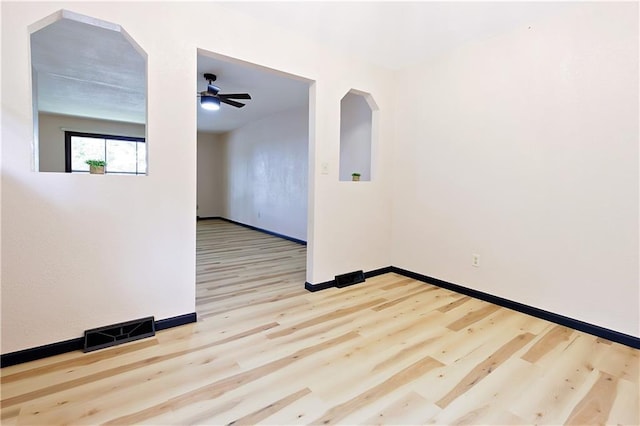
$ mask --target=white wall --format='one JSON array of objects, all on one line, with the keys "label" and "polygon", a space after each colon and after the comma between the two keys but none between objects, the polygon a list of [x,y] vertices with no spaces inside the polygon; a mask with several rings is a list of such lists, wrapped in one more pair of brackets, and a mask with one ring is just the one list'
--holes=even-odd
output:
[{"label": "white wall", "polygon": [[[396,101],[397,130],[396,135],[392,264],[397,266],[636,336],[640,336],[638,220],[639,173],[638,168],[638,3],[575,3],[567,14],[535,22],[499,37],[479,41],[435,60],[400,72],[395,79],[403,96]],[[472,253],[481,255],[481,267],[471,267]]]},{"label": "white wall", "polygon": [[140,137],[145,137],[145,124],[128,123],[104,120],[90,119],[86,118],[44,113],[39,113],[39,171],[44,172],[65,172],[65,130],[121,136]]},{"label": "white wall", "polygon": [[341,101],[340,136],[340,181],[352,181],[352,173],[360,173],[362,182],[371,180],[371,157],[373,113],[364,96],[349,92]]},{"label": "white wall", "polygon": [[[388,84],[392,74],[327,50],[305,38],[224,8],[223,3],[181,2],[126,2],[117,5],[101,2],[2,2],[2,242],[2,353],[79,337],[85,329],[149,315],[160,319],[195,311],[196,106],[195,98],[197,49],[200,48],[313,80],[310,139],[309,214],[307,281],[317,283],[332,279],[335,274],[356,269],[370,270],[388,265],[390,240],[389,162],[392,132],[392,96]],[[32,170],[33,135],[28,26],[62,8],[120,24],[148,54],[148,106],[147,139],[149,154],[149,175],[145,177],[38,173]],[[372,94],[380,106],[380,158],[376,181],[369,185],[340,185],[338,179],[340,98],[353,86]],[[216,16],[216,26],[193,25],[205,16]],[[329,174],[315,175],[322,162],[329,164]],[[236,31],[238,21],[252,31]],[[343,208],[354,201],[360,209]]]},{"label": "white wall", "polygon": [[223,141],[220,135],[209,133],[197,132],[197,216],[202,218],[222,216],[224,211],[224,157]]},{"label": "white wall", "polygon": [[224,217],[242,223],[247,224],[302,240],[307,241],[308,165],[309,135],[309,108],[305,106],[274,114],[223,135],[225,155],[225,181]]}]

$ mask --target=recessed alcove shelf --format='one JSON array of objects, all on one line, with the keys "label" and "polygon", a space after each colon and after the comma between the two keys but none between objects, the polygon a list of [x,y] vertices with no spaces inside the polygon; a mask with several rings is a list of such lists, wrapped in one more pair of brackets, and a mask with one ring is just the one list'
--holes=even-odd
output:
[{"label": "recessed alcove shelf", "polygon": [[340,181],[352,181],[352,173],[360,173],[360,181],[371,181],[372,172],[372,147],[375,134],[374,121],[378,108],[371,95],[365,92],[352,89],[341,99],[340,130],[340,164],[339,177]]}]

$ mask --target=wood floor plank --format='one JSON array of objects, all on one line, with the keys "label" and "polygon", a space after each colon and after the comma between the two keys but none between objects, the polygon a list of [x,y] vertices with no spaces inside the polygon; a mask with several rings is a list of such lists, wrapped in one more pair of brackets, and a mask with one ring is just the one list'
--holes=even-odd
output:
[{"label": "wood floor plank", "polygon": [[529,386],[526,397],[515,402],[510,408],[513,413],[524,419],[527,423],[548,424],[555,423],[560,424],[565,422],[571,412],[593,385],[598,377],[598,371],[593,367],[592,362],[604,354],[608,346],[597,343],[596,338],[577,332],[567,347],[550,362],[547,358],[541,359],[540,374],[529,381]]},{"label": "wood floor plank", "polygon": [[89,365],[103,360],[122,355],[157,345],[158,341],[154,338],[132,343],[128,345],[124,345],[107,349],[102,351],[89,353],[80,359],[76,358],[65,360],[34,368],[30,370],[26,370],[0,377],[0,384],[4,385],[13,382],[28,379],[32,377],[37,377],[57,371],[66,370],[70,368],[77,368],[83,365]]},{"label": "wood floor plank", "polygon": [[516,337],[500,348],[483,362],[479,364],[460,381],[448,394],[435,403],[440,407],[445,408],[454,400],[464,393],[470,388],[478,383],[509,358],[532,340],[535,336],[529,333],[525,333]]},{"label": "wood floor plank", "polygon": [[563,326],[556,325],[531,347],[521,358],[525,360],[534,363],[561,344],[568,341],[573,333],[573,330]]},{"label": "wood floor plank", "polygon": [[322,416],[311,423],[316,424],[334,424],[338,422],[343,418],[360,408],[375,401],[394,390],[418,378],[430,370],[443,366],[440,362],[428,356],[403,369],[378,385],[357,396],[334,407]]},{"label": "wood floor plank", "polygon": [[[606,424],[640,425],[640,407],[634,411],[632,408],[637,406],[638,401],[640,401],[640,388],[637,383],[631,382],[624,379],[617,380],[618,386],[615,394],[616,396],[613,402]],[[592,420],[586,420],[589,422]]]},{"label": "wood floor plank", "polygon": [[362,311],[385,302],[385,299],[377,299],[363,303],[347,308],[342,308],[330,313],[326,314],[295,324],[290,327],[279,330],[272,333],[268,334],[268,338],[275,338],[288,335],[300,330],[347,316],[356,314]]},{"label": "wood floor plank", "polygon": [[154,416],[197,401],[213,399],[223,394],[244,384],[257,379],[267,374],[271,374],[278,371],[290,364],[317,352],[324,350],[357,337],[357,333],[348,333],[338,338],[329,340],[310,347],[304,348],[289,356],[272,362],[245,372],[236,374],[227,378],[171,399],[161,404],[124,416],[115,419],[105,424],[132,424],[147,420]]},{"label": "wood floor plank", "polygon": [[[610,349],[606,350],[606,355],[593,360],[593,366],[601,371],[608,373],[612,376],[633,382],[640,386],[640,351],[615,343],[609,344]],[[598,340],[599,345],[607,345]]]},{"label": "wood floor plank", "polygon": [[155,337],[87,354],[76,352],[0,369],[0,416],[3,425],[112,424],[330,424],[617,424],[636,425],[640,423],[640,351],[393,273],[383,274],[346,288],[309,292],[304,289],[307,247],[219,220],[197,222],[196,305],[199,322],[158,332]]},{"label": "wood floor plank", "polygon": [[266,425],[299,425],[310,424],[310,422],[321,414],[326,411],[328,405],[312,394],[310,394],[296,401],[273,414],[260,423]]},{"label": "wood floor plank", "polygon": [[431,403],[416,392],[410,391],[398,400],[389,405],[372,417],[368,418],[363,424],[370,425],[397,425],[426,424],[427,419],[431,418],[440,411],[440,408]]},{"label": "wood floor plank", "polygon": [[455,368],[449,373],[450,378],[458,377],[461,369],[470,371],[469,363],[474,366],[488,357],[500,347],[516,336],[524,332],[534,334],[529,326],[530,318],[516,314],[508,310],[500,310],[495,313],[476,322],[473,326],[454,333],[445,333],[439,341],[432,347],[434,357],[442,362]]},{"label": "wood floor plank", "polygon": [[501,309],[498,305],[487,304],[481,308],[477,310],[471,311],[461,318],[458,319],[447,326],[450,329],[454,331],[459,331],[492,314]]},{"label": "wood floor plank", "polygon": [[[220,380],[241,370],[234,362],[214,359],[209,355],[203,354],[197,356],[192,355],[180,361],[176,359],[167,361],[155,368],[151,366],[105,380],[86,383],[63,393],[53,394],[28,402],[20,408],[19,423],[28,425],[37,424],[46,425],[69,424],[101,424],[109,422],[123,413],[140,410],[141,407],[145,407],[191,391],[193,387],[204,386],[211,381]],[[182,368],[185,364],[190,366],[186,374]]]},{"label": "wood floor plank", "polygon": [[439,311],[444,313],[456,308],[470,300],[471,300],[471,297],[467,296],[462,296],[464,297],[460,297],[454,301],[449,303],[446,305],[439,308],[438,309]]},{"label": "wood floor plank", "polygon": [[418,290],[405,296],[394,298],[394,300],[389,301],[378,306],[371,308],[375,311],[380,311],[396,305],[410,299],[416,300],[416,296],[426,292],[437,290],[437,288],[433,287],[427,287]]},{"label": "wood floor plank", "polygon": [[605,424],[609,416],[609,414],[616,396],[617,380],[609,374],[600,372],[598,379],[588,393],[575,407],[564,424],[571,425],[583,425],[589,422],[600,424]]},{"label": "wood floor plank", "polygon": [[264,420],[264,419],[286,407],[312,392],[308,388],[304,388],[279,400],[243,417],[229,423],[229,426],[234,425],[248,425],[255,424]]},{"label": "wood floor plank", "polygon": [[[426,424],[479,424],[484,425],[527,424],[523,421],[516,423],[507,420],[511,418],[520,418],[508,410],[512,405],[522,397],[526,398],[529,384],[534,377],[540,373],[540,368],[516,357],[511,357],[490,374],[485,376],[481,382],[471,387],[433,417],[427,420]],[[439,387],[432,385],[434,400],[441,394]],[[450,381],[445,378],[436,379]],[[509,386],[504,385],[509,382]]]}]

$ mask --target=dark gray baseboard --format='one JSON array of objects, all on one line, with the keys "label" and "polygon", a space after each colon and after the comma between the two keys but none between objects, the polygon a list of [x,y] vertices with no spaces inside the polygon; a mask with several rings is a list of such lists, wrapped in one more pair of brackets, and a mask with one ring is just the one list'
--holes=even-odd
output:
[{"label": "dark gray baseboard", "polygon": [[[72,339],[18,351],[0,355],[0,367],[2,368],[64,353],[78,350],[79,351],[83,350],[84,346],[84,337]],[[197,322],[197,314],[194,312],[178,316],[155,321],[155,329],[157,331],[190,323]]]},{"label": "dark gray baseboard", "polygon": [[[312,284],[308,282],[305,282],[305,289],[311,292],[315,292],[323,290],[328,288],[337,287],[335,279],[317,284]],[[387,273],[392,272],[392,267],[386,267],[370,271],[364,273],[364,278],[369,278]],[[344,288],[343,286],[338,288]]]},{"label": "dark gray baseboard", "polygon": [[222,217],[197,217],[197,221],[208,220],[221,220],[241,226],[249,229],[267,234],[273,236],[277,237],[300,244],[306,246],[307,242],[299,239],[282,234],[272,231],[246,224]]},{"label": "dark gray baseboard", "polygon": [[[443,288],[520,312],[599,337],[634,348],[640,349],[640,338],[568,317],[514,301],[448,282],[393,266],[390,266],[365,273],[366,278],[390,272]],[[305,289],[312,292],[323,290],[335,286],[334,280],[314,285],[305,281]]]}]

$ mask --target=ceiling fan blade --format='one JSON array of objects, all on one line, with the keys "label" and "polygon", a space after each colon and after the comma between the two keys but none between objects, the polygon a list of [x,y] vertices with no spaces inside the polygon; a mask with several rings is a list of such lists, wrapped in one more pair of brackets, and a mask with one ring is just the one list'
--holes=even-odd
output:
[{"label": "ceiling fan blade", "polygon": [[221,97],[219,97],[221,103],[225,103],[238,108],[241,108],[245,106],[245,104],[228,99]]},{"label": "ceiling fan blade", "polygon": [[210,92],[214,95],[218,94],[218,93],[220,90],[220,88],[210,83],[209,83],[207,87],[207,91]]},{"label": "ceiling fan blade", "polygon": [[220,97],[236,99],[252,99],[250,95],[247,93],[239,93],[235,94],[218,94],[219,98]]}]

